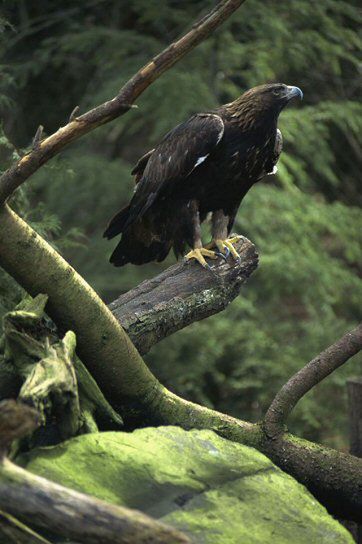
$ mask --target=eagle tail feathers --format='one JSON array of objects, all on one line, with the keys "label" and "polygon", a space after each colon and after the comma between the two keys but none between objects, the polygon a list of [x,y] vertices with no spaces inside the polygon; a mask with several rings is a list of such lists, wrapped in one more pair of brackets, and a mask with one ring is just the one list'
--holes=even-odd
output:
[{"label": "eagle tail feathers", "polygon": [[144,240],[138,234],[136,228],[130,227],[127,231],[123,233],[121,241],[117,245],[110,258],[110,261],[114,266],[119,267],[123,266],[128,263],[139,265],[154,261],[160,262],[164,260],[170,251],[172,242],[155,240],[148,245],[146,245]]},{"label": "eagle tail feathers", "polygon": [[112,239],[123,231],[129,217],[130,206],[127,206],[122,209],[112,218],[102,236],[108,239]]}]

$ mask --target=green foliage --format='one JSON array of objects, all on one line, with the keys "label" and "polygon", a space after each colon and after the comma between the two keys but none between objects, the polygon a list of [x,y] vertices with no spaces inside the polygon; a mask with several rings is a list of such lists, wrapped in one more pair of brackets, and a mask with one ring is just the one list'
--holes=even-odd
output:
[{"label": "green foliage", "polygon": [[[163,269],[168,263],[115,269],[106,262],[114,244],[102,240],[102,232],[111,215],[128,200],[132,192],[131,164],[173,126],[195,111],[210,109],[237,96],[243,89],[268,81],[282,81],[302,87],[306,99],[282,113],[280,125],[285,143],[277,177],[255,187],[243,202],[235,229],[251,238],[261,251],[261,265],[238,299],[224,313],[190,327],[156,347],[148,359],[154,371],[170,387],[185,396],[245,418],[258,419],[283,381],[360,319],[361,281],[360,249],[362,244],[359,177],[361,110],[358,93],[360,84],[358,57],[361,47],[357,32],[361,19],[357,1],[323,0],[317,3],[301,0],[290,2],[250,0],[216,33],[150,87],[138,101],[139,109],[89,135],[37,173],[18,199],[18,208],[53,242],[107,301]],[[1,60],[0,104],[6,133],[19,148],[28,146],[40,122],[49,133],[65,124],[76,103],[82,111],[113,96],[132,73],[174,39],[203,11],[215,4],[211,1],[137,0],[130,2],[103,0],[58,3],[54,0],[27,2],[4,2],[4,16],[10,23],[1,26],[0,43],[4,51]],[[347,375],[360,372],[357,357],[306,397],[295,412],[292,428],[308,437],[335,445],[347,445],[345,383]],[[9,286],[1,276],[0,292],[9,293]],[[1,162],[6,166],[9,159],[1,151]]]},{"label": "green foliage", "polygon": [[[242,205],[236,231],[244,233],[255,242],[261,253],[259,269],[243,289],[240,297],[223,313],[196,324],[160,344],[149,356],[149,361],[164,383],[194,400],[237,416],[257,420],[261,418],[276,392],[287,379],[313,357],[353,326],[361,315],[362,283],[356,274],[362,243],[362,216],[359,209],[338,203],[328,204],[322,199],[311,199],[309,195],[260,184],[253,189]],[[341,436],[345,431],[346,412],[345,381],[347,377],[357,373],[361,360],[360,356],[335,373],[312,391],[298,406],[291,422],[291,429],[311,439],[320,439],[320,433],[332,444],[340,446]],[[336,412],[336,397],[341,406]]]}]

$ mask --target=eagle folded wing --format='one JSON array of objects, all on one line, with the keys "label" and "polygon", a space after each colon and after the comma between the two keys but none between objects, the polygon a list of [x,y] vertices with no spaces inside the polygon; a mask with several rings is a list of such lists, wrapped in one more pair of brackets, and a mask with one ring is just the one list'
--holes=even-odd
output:
[{"label": "eagle folded wing", "polygon": [[281,154],[283,146],[283,140],[281,131],[277,128],[276,131],[276,136],[274,148],[271,160],[269,165],[268,166],[267,171],[267,175],[274,175],[276,174],[278,170],[277,163]]},{"label": "eagle folded wing", "polygon": [[224,132],[224,123],[220,116],[212,113],[195,115],[185,122],[179,125],[167,134],[156,148],[142,157],[132,172],[139,174],[139,166],[145,165],[142,176],[138,183],[128,211],[128,218],[122,230],[126,229],[136,220],[143,216],[159,195],[182,181],[204,162],[220,141]]}]

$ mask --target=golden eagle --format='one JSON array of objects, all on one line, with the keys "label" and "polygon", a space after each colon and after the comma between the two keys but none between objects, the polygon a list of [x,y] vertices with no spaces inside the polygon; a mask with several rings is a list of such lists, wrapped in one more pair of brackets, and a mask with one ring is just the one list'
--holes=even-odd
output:
[{"label": "golden eagle", "polygon": [[[128,263],[140,264],[164,260],[172,247],[177,256],[184,253],[186,245],[192,248],[185,258],[198,260],[204,267],[208,266],[205,257],[214,258],[218,255],[239,257],[233,245],[237,238],[228,238],[240,203],[252,185],[265,176],[276,172],[276,164],[282,149],[282,137],[277,125],[279,114],[291,99],[298,96],[302,98],[302,91],[297,87],[280,84],[267,84],[250,89],[233,102],[224,105],[212,112],[198,113],[166,134],[160,143],[140,159],[131,173],[136,176],[136,188],[130,203],[113,217],[104,234],[107,239],[123,234],[110,259],[115,266],[122,266]],[[212,211],[212,243],[203,248],[200,225]]]}]

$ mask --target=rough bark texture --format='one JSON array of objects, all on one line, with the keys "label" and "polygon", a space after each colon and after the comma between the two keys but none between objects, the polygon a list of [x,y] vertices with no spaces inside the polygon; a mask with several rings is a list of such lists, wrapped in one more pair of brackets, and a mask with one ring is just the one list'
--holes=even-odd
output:
[{"label": "rough bark texture", "polygon": [[347,382],[348,399],[349,409],[350,441],[350,453],[362,459],[362,377],[357,377],[355,378],[350,378]]},{"label": "rough bark texture", "polygon": [[[206,428],[214,430],[224,437],[255,447],[272,457],[274,461],[297,479],[313,486],[317,497],[323,497],[325,505],[334,513],[340,514],[346,508],[351,519],[358,519],[362,510],[361,460],[285,435],[274,441],[266,437],[261,427],[237,420],[186,401],[167,391],[150,372],[132,343],[115,318],[85,281],[39,236],[5,205],[0,211],[0,263],[32,296],[45,292],[50,299],[46,309],[63,333],[71,329],[76,335],[79,355],[109,401],[124,414],[127,424],[148,422],[179,425],[185,428]],[[131,540],[134,528],[119,510],[103,513],[102,505],[91,503],[89,498],[82,499],[79,518],[74,510],[78,494],[50,484],[55,502],[51,503],[48,482],[40,482],[5,459],[2,467],[0,482],[0,504],[16,516],[43,524],[52,523],[53,530],[82,542],[127,542],[115,539],[109,531],[113,528],[120,538],[126,534],[129,542],[158,542],[150,537],[149,522],[144,516],[135,520],[143,536],[143,540]],[[43,141],[39,131],[32,151],[4,173],[0,180],[0,203],[4,202],[11,193],[44,163],[75,139],[126,112],[134,100],[158,77],[206,37],[242,4],[244,0],[224,0],[185,36],[167,48],[134,76],[114,99],[76,118]],[[150,328],[145,346],[150,345],[161,334],[168,334],[180,327],[180,323],[173,322],[170,327]],[[169,288],[172,279],[165,277],[162,288]],[[129,323],[129,329],[132,334],[138,323]],[[177,297],[172,294],[172,304],[178,304]],[[185,314],[189,320],[193,310],[188,309]],[[204,306],[205,317],[211,309]],[[128,300],[129,309],[136,301]],[[145,321],[150,317],[143,313]],[[196,273],[210,274],[201,270]],[[146,296],[153,296],[150,290]]]},{"label": "rough bark texture", "polygon": [[203,319],[222,310],[239,294],[241,286],[256,268],[258,263],[258,256],[254,246],[248,239],[244,238],[235,246],[241,257],[241,262],[237,263],[231,259],[226,262],[220,258],[217,262],[212,264],[212,272],[206,272],[197,264],[183,261],[171,267],[151,280],[146,280],[137,287],[122,295],[108,306],[128,334],[140,353],[144,354],[155,344],[167,336],[195,321]]},{"label": "rough bark texture", "polygon": [[171,44],[134,75],[124,86],[116,97],[102,104],[82,115],[74,118],[74,109],[71,115],[69,123],[47,138],[41,141],[42,130],[38,130],[34,141],[33,150],[3,174],[0,179],[0,205],[27,179],[39,168],[68,144],[94,129],[120,116],[128,111],[133,103],[146,88],[192,49],[205,39],[235,11],[236,11],[245,0],[221,0],[214,9],[198,22],[194,24],[191,30],[177,41]]}]

